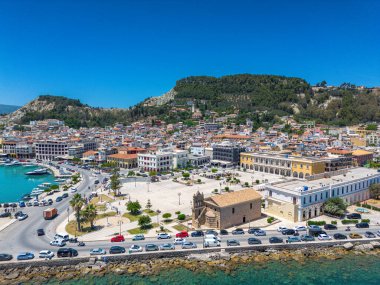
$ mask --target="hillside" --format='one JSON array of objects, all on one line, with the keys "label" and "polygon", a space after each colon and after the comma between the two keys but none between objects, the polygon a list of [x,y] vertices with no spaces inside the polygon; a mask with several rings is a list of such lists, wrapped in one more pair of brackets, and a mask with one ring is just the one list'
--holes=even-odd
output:
[{"label": "hillside", "polygon": [[39,120],[51,118],[63,120],[68,125],[74,128],[112,125],[116,123],[128,124],[138,120],[145,120],[150,122],[154,119],[159,119],[171,123],[182,121],[186,124],[194,124],[193,110],[197,114],[197,118],[208,119],[227,116],[229,121],[237,123],[244,123],[249,118],[255,127],[266,125],[276,122],[280,116],[292,115],[298,120],[314,120],[320,123],[346,125],[372,121],[380,122],[380,90],[375,88],[360,88],[346,82],[338,87],[328,87],[324,82],[323,86],[313,87],[303,79],[283,76],[242,74],[225,76],[218,78],[207,76],[193,76],[179,80],[171,90],[162,96],[149,98],[129,109],[113,109],[93,108],[77,100],[48,95],[41,96],[26,105],[8,116],[8,120],[17,123],[27,123],[32,120]]},{"label": "hillside", "polygon": [[0,114],[8,114],[13,112],[20,108],[19,106],[9,105],[0,104]]}]

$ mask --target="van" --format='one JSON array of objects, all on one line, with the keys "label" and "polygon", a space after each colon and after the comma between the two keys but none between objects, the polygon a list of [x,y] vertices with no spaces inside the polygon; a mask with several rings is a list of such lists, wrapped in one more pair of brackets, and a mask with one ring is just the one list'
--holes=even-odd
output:
[{"label": "van", "polygon": [[210,239],[205,239],[204,242],[204,246],[205,248],[210,247],[220,247],[220,242],[218,241],[214,238]]},{"label": "van", "polygon": [[212,234],[206,234],[205,237],[205,239],[213,239],[219,242],[221,242],[221,239],[218,237]]},{"label": "van", "polygon": [[61,234],[57,234],[54,236],[54,240],[62,240],[66,242],[69,240],[69,235]]}]

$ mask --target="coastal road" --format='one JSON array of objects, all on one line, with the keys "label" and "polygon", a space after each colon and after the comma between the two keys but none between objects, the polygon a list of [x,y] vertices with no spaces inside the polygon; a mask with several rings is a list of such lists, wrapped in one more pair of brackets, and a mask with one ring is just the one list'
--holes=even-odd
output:
[{"label": "coastal road", "polygon": [[[68,217],[68,210],[70,207],[69,202],[72,195],[68,190],[69,197],[64,199],[60,202],[54,202],[52,206],[58,209],[59,216],[52,220],[45,220],[42,213],[44,209],[49,207],[29,207],[21,208],[21,210],[30,216],[24,221],[16,221],[5,229],[0,232],[0,252],[10,252],[16,256],[19,252],[28,251],[32,251],[37,252],[37,250],[41,250],[50,247],[49,242],[54,237],[57,226],[61,223]],[[94,185],[94,181],[98,178],[91,175],[91,172],[82,170],[74,169],[81,173],[82,179],[77,192],[88,196],[90,191],[92,191],[88,188]],[[37,237],[37,229],[41,229],[40,228],[45,230],[46,236]]]},{"label": "coastal road", "polygon": [[[20,252],[27,251],[33,252],[37,256],[39,251],[47,249],[56,252],[59,248],[48,245],[50,240],[45,236],[43,237],[36,237],[35,228],[32,229],[34,230],[30,231],[24,229],[21,234],[29,234],[32,236],[25,239],[19,237],[18,240],[11,240],[6,242],[4,247],[3,241],[1,241],[0,252],[12,254],[15,258]],[[109,241],[99,241],[87,242],[83,248],[74,243],[67,243],[66,247],[70,247],[75,248],[78,252],[80,257],[90,257],[90,250],[94,248],[102,248],[109,252],[109,247],[116,245],[121,246],[126,248],[126,252],[128,253],[128,248],[133,244],[137,244],[144,248],[145,245],[151,243],[158,245],[166,243],[172,243],[174,239],[162,240],[158,240],[157,238],[149,237],[142,241],[132,241],[132,236],[127,237],[125,242],[113,243]],[[221,240],[221,248],[227,248],[227,239],[235,239],[239,241],[241,246],[249,246],[248,241],[248,237],[255,237],[261,240],[262,244],[270,246],[269,238],[274,236],[282,238],[285,244],[287,236],[277,231],[266,231],[267,235],[257,237],[252,234],[236,235],[232,235],[232,234],[220,236]],[[370,231],[376,234],[380,230],[380,226],[373,226],[369,229],[359,229],[353,228],[351,232],[344,232],[345,227],[338,228],[338,230],[325,231],[332,237],[334,233],[342,233],[348,236],[348,234],[353,232],[361,234],[363,238],[359,240],[375,240],[380,241],[380,237],[378,235],[376,238],[368,239],[363,236],[366,231]],[[203,248],[203,237],[190,237],[185,240],[196,243],[198,249]],[[330,241],[320,241],[317,239],[313,242],[302,242],[296,244],[321,243],[327,243]],[[182,250],[181,245],[176,245],[176,251]],[[358,241],[358,239],[351,239],[348,237],[347,241]],[[300,232],[301,235],[307,232]]]}]

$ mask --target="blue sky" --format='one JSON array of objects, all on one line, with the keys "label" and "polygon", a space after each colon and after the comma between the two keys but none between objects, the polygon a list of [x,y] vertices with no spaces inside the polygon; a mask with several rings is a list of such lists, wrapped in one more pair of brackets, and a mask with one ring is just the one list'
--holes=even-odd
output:
[{"label": "blue sky", "polygon": [[380,1],[372,0],[267,1],[225,1],[137,0],[133,1],[113,0],[101,1],[91,0],[0,0],[0,103],[22,105],[42,94],[51,94],[77,98],[90,105],[109,107],[128,107],[148,97],[160,95],[172,88],[178,79],[192,75],[207,75],[218,76],[237,73],[274,74],[301,77],[313,84],[322,80],[332,84],[351,82],[359,85],[380,86]]}]

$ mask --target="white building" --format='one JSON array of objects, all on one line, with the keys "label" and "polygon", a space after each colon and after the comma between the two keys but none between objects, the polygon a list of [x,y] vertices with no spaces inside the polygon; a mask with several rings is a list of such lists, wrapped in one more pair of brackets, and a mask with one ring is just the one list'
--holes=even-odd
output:
[{"label": "white building", "polygon": [[68,154],[69,145],[67,141],[62,141],[48,140],[46,141],[36,142],[35,145],[36,159],[45,160],[53,160],[57,158],[57,157],[69,155]]},{"label": "white building", "polygon": [[138,168],[145,171],[154,171],[158,172],[167,171],[171,170],[173,166],[173,153],[169,152],[164,152],[158,151],[155,153],[139,153],[137,154],[138,162]]},{"label": "white building", "polygon": [[340,172],[343,174],[330,177],[307,181],[301,180],[291,180],[265,185],[266,211],[270,214],[296,222],[300,222],[323,214],[323,205],[329,198],[338,197],[343,199],[346,203],[351,204],[369,199],[369,185],[376,183],[380,183],[380,174],[377,170],[364,168],[354,168]]}]

